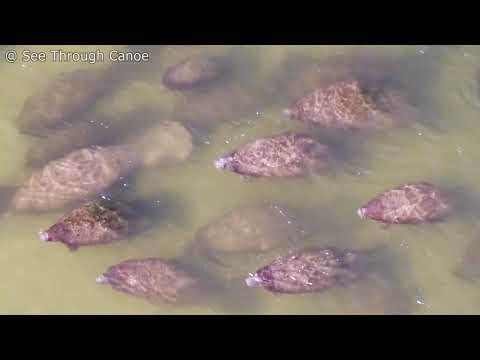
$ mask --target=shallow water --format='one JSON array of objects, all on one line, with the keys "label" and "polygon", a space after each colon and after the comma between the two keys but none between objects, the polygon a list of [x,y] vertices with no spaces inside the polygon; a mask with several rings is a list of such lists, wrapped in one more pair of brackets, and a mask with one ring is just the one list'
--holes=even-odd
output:
[{"label": "shallow water", "polygon": [[[131,181],[133,190],[138,197],[158,200],[166,206],[161,220],[149,231],[115,244],[83,248],[73,253],[61,244],[44,243],[38,240],[38,232],[53,224],[62,214],[62,210],[40,214],[9,214],[0,219],[0,313],[13,314],[337,314],[371,312],[367,306],[357,305],[358,289],[336,288],[319,294],[277,296],[261,290],[247,288],[241,279],[267,262],[268,254],[241,254],[228,256],[233,268],[219,268],[200,258],[193,260],[222,282],[225,287],[206,304],[195,306],[154,305],[96,284],[94,279],[109,266],[126,259],[157,256],[167,259],[181,257],[199,228],[239,206],[263,200],[290,205],[316,226],[303,242],[295,245],[330,245],[366,250],[383,244],[393,260],[386,265],[393,275],[388,286],[400,292],[388,302],[395,312],[418,314],[480,314],[480,286],[460,279],[452,274],[461,260],[468,243],[478,235],[476,223],[477,211],[480,207],[480,190],[477,184],[480,173],[478,166],[480,99],[478,90],[480,47],[463,46],[197,46],[192,49],[182,46],[149,46],[141,48],[151,56],[148,63],[126,65],[124,71],[125,79],[114,91],[98,101],[90,111],[118,117],[130,110],[145,106],[156,108],[160,119],[175,119],[174,102],[182,94],[168,90],[161,85],[163,70],[192,52],[233,56],[237,81],[247,88],[268,90],[264,103],[242,114],[205,126],[184,122],[194,133],[194,152],[188,160],[173,166],[139,171]],[[403,84],[416,101],[421,114],[412,125],[399,129],[366,133],[331,133],[316,129],[311,131],[335,149],[342,159],[334,171],[305,179],[243,181],[239,176],[217,171],[211,162],[218,156],[249,140],[291,129],[306,129],[282,117],[282,110],[288,105],[282,97],[282,87],[271,79],[288,76],[282,70],[284,62],[291,57],[309,57],[319,62],[332,56],[353,57],[360,53],[395,62],[397,72],[391,75]],[[110,66],[109,60],[93,64],[76,62],[7,62],[3,60],[4,47],[2,51],[0,98],[1,117],[0,122],[0,186],[18,186],[31,171],[24,164],[26,153],[34,138],[17,131],[16,120],[25,100],[38,88],[60,74],[78,69]],[[401,183],[425,180],[456,191],[462,206],[444,222],[419,226],[392,226],[386,229],[374,222],[361,220],[355,210],[378,193]],[[127,48],[112,45],[99,47],[79,46],[63,46],[64,51],[108,51]],[[21,53],[24,49],[49,52],[49,46],[7,47]],[[395,302],[404,296],[409,306],[397,308]]]}]

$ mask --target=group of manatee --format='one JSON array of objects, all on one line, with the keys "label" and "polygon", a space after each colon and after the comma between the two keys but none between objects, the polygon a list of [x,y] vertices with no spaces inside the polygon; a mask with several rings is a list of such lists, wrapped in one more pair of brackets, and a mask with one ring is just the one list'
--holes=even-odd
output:
[{"label": "group of manatee", "polygon": [[[72,250],[85,246],[113,243],[139,232],[148,224],[143,208],[151,205],[144,201],[120,201],[98,196],[138,168],[150,168],[183,161],[189,157],[193,149],[191,132],[179,122],[167,120],[157,121],[135,132],[131,121],[114,122],[108,128],[97,123],[108,124],[108,119],[97,119],[87,111],[106,88],[106,78],[114,76],[112,69],[102,70],[83,70],[64,75],[27,99],[18,119],[19,131],[38,137],[27,157],[27,164],[33,167],[30,177],[12,193],[10,211],[43,211],[68,208],[67,212],[54,224],[39,234],[42,241],[63,243]],[[402,91],[386,81],[365,81],[352,65],[313,65],[291,81],[291,86],[284,90],[295,98],[283,113],[291,121],[299,121],[311,127],[349,131],[364,131],[405,126],[415,118],[416,110]],[[361,265],[368,252],[332,247],[292,249],[259,269],[254,269],[244,281],[247,287],[260,287],[269,292],[295,294],[319,292],[340,285],[349,285],[364,277],[365,269]],[[321,174],[329,168],[334,155],[329,147],[307,132],[290,131],[256,139],[213,159],[212,167],[248,178],[290,178]],[[302,236],[290,217],[290,210],[278,205],[260,203],[238,208],[198,230],[192,246],[195,255],[218,260],[218,253],[253,252],[267,252]],[[226,59],[204,55],[192,55],[165,70],[162,85],[170,91],[183,91],[184,97],[176,108],[178,116],[224,117],[259,103],[254,95],[248,94],[229,77],[230,68]],[[110,285],[113,289],[155,302],[178,303],[193,297],[202,286],[200,279],[173,260],[149,257],[142,259],[130,259],[111,266],[97,278],[97,283]],[[452,210],[450,199],[442,190],[426,181],[393,186],[358,208],[358,216],[387,224],[424,224],[444,219]]]}]

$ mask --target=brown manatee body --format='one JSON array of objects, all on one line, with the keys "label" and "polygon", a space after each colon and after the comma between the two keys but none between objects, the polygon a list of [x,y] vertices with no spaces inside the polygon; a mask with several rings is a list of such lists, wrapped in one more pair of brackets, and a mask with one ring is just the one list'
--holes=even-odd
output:
[{"label": "brown manatee body", "polygon": [[308,135],[287,132],[276,136],[259,139],[247,144],[228,154],[219,158],[215,162],[215,168],[230,171],[241,175],[259,177],[289,177],[300,176],[321,171],[329,166],[329,148]]},{"label": "brown manatee body", "polygon": [[218,78],[222,73],[222,66],[219,61],[219,60],[205,56],[197,55],[184,60],[179,63],[168,68],[165,73],[163,79],[163,84],[168,88],[174,90],[181,90],[193,88],[199,85],[208,83]]},{"label": "brown manatee body", "polygon": [[284,113],[292,119],[327,128],[352,129],[377,129],[394,127],[399,125],[408,118],[413,116],[414,110],[397,90],[376,90],[363,88],[358,80],[345,80],[317,89],[294,102]]},{"label": "brown manatee body", "polygon": [[238,208],[217,219],[198,230],[194,243],[194,249],[212,258],[214,254],[228,254],[252,252],[264,252],[300,239],[303,234],[297,226],[290,210],[275,204],[255,204]]},{"label": "brown manatee body", "polygon": [[88,148],[75,151],[62,158],[50,162],[41,169],[34,171],[28,179],[16,192],[13,198],[12,205],[14,210],[49,210],[61,208],[76,201],[88,199],[106,189],[122,177],[128,174],[140,164],[139,155],[132,146],[110,146],[108,147],[100,147]]},{"label": "brown manatee body", "polygon": [[193,151],[193,138],[191,132],[179,122],[167,120],[162,120],[142,133],[131,137],[127,139],[128,143],[135,147],[136,151],[139,152],[142,162],[142,166],[149,168],[165,165],[172,165],[187,160]]},{"label": "brown manatee body", "polygon": [[121,239],[127,236],[129,232],[129,221],[123,205],[114,203],[106,200],[97,200],[86,204],[70,212],[58,220],[55,224],[45,231],[40,233],[41,240],[51,242],[60,242],[65,244],[69,249],[74,250],[81,246],[104,244],[110,243]]},{"label": "brown manatee body", "polygon": [[389,224],[417,224],[430,222],[444,218],[451,211],[451,206],[445,194],[431,184],[423,182],[414,184],[406,184],[387,191],[379,195],[358,210],[358,215],[362,218],[366,218]]},{"label": "brown manatee body", "polygon": [[97,279],[97,283],[110,285],[115,290],[147,300],[153,303],[163,302],[170,303],[188,303],[195,300],[195,294],[200,293],[202,287],[199,280],[172,262],[157,258],[147,258],[145,259],[136,259],[124,261],[110,267],[101,275]]},{"label": "brown manatee body", "polygon": [[35,170],[24,184],[17,190],[12,203],[13,210],[49,210],[61,208],[76,201],[86,200],[107,189],[116,182],[140,167],[152,167],[179,162],[187,159],[192,150],[192,138],[190,132],[178,123],[169,121],[164,121],[143,131],[141,135],[135,135],[125,141],[126,145],[95,146],[76,150],[61,158],[48,162],[43,168]]},{"label": "brown manatee body", "polygon": [[336,285],[344,285],[356,280],[359,276],[359,254],[351,251],[343,250],[331,247],[332,248],[314,249],[309,249],[300,251],[284,256],[278,258],[268,265],[260,269],[245,280],[248,287],[261,287],[268,291],[275,293],[279,293],[296,294],[316,292],[328,289]]},{"label": "brown manatee body", "polygon": [[[295,294],[302,294],[322,292],[336,287],[335,291],[337,296],[344,297],[342,314],[404,314],[410,312],[413,304],[413,299],[411,289],[404,286],[393,270],[395,261],[383,245],[372,249],[355,251],[333,247],[306,249],[294,252],[276,259],[268,265],[261,268],[246,279],[247,287],[260,287],[272,293]],[[406,269],[402,268],[402,274]],[[402,262],[402,267],[406,265]]]},{"label": "brown manatee body", "polygon": [[18,127],[22,132],[34,135],[41,135],[70,118],[77,113],[89,107],[105,89],[106,80],[110,71],[88,70],[78,70],[68,74],[64,75],[54,80],[45,87],[36,92],[26,100],[17,120]]}]

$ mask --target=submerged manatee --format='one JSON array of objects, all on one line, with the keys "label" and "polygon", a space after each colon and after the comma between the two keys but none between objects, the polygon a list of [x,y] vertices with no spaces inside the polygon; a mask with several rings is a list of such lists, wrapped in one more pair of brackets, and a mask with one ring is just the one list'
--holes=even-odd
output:
[{"label": "submerged manatee", "polygon": [[126,175],[141,164],[139,155],[132,146],[111,146],[109,147],[97,147],[78,150],[71,153],[64,157],[50,162],[40,170],[35,170],[26,182],[16,192],[13,198],[12,205],[15,210],[48,210],[61,208],[73,202],[90,198],[111,186],[121,177]]},{"label": "submerged manatee", "polygon": [[97,278],[97,283],[110,285],[113,289],[138,297],[143,298],[153,303],[163,302],[172,303],[183,303],[195,300],[196,294],[200,293],[202,286],[197,278],[191,275],[172,262],[163,260],[158,258],[140,259],[128,260],[112,266],[105,272]]},{"label": "submerged manatee", "polygon": [[221,62],[216,58],[198,55],[184,60],[177,64],[172,66],[167,69],[163,78],[163,84],[168,88],[174,90],[181,90],[193,88],[199,85],[208,83],[218,78],[222,75],[223,70]]},{"label": "submerged manatee", "polygon": [[197,232],[194,244],[195,248],[205,254],[210,255],[218,253],[255,252],[267,251],[290,241],[293,242],[301,237],[301,233],[294,223],[291,213],[286,209],[277,205],[269,204],[260,204],[241,207],[234,210],[222,217],[203,227]]},{"label": "submerged manatee", "polygon": [[307,135],[288,132],[276,136],[259,139],[243,146],[229,154],[223,156],[216,160],[214,164],[216,168],[247,176],[264,177],[289,177],[306,175],[310,173],[315,173],[325,169],[329,164],[330,151],[328,147],[320,143],[315,139]]},{"label": "submerged manatee", "polygon": [[328,289],[336,285],[345,285],[358,279],[360,275],[360,254],[355,252],[338,249],[333,248],[315,249],[308,249],[284,256],[278,258],[268,265],[260,269],[255,273],[250,275],[246,280],[247,287],[261,287],[270,292],[277,293],[295,294],[316,292]]},{"label": "submerged manatee", "polygon": [[415,184],[406,184],[387,191],[379,195],[358,210],[358,215],[363,219],[367,218],[388,224],[417,224],[430,222],[444,218],[450,212],[451,208],[447,196],[431,184],[422,182]]},{"label": "submerged manatee", "polygon": [[185,161],[191,155],[193,148],[193,142],[192,133],[179,123],[174,121],[164,120],[158,124],[147,129],[144,133],[139,136],[135,136],[128,140],[129,143],[133,144],[141,154],[142,162],[144,167],[149,168],[164,165],[169,165]]},{"label": "submerged manatee", "polygon": [[376,90],[363,88],[358,80],[350,81],[340,81],[331,85],[318,89],[296,101],[289,109],[285,110],[285,114],[293,119],[327,128],[354,129],[377,129],[397,126],[414,115],[413,107],[407,103],[403,96],[397,91],[386,89]]},{"label": "submerged manatee", "polygon": [[45,87],[35,93],[27,99],[21,111],[17,120],[18,127],[22,132],[34,135],[40,135],[53,128],[71,117],[78,112],[83,110],[90,106],[102,92],[106,90],[107,79],[111,73],[109,70],[102,71],[96,70],[78,70],[54,80]]},{"label": "submerged manatee", "polygon": [[86,200],[107,189],[118,180],[140,167],[152,167],[184,160],[188,157],[192,149],[191,136],[189,132],[179,124],[171,122],[164,122],[143,132],[142,136],[137,136],[125,145],[98,146],[77,150],[59,159],[47,163],[42,169],[34,170],[31,176],[17,191],[13,199],[13,210],[48,210],[61,208],[76,201]]}]

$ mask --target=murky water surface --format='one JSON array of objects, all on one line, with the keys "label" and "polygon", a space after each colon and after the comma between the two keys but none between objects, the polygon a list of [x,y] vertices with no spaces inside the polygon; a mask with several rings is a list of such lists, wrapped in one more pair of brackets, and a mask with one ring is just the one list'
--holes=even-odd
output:
[{"label": "murky water surface", "polygon": [[[193,134],[193,152],[186,161],[139,171],[124,181],[130,196],[158,201],[162,208],[161,215],[152,228],[127,240],[108,245],[86,247],[72,253],[64,245],[39,242],[38,232],[50,226],[65,212],[60,210],[32,214],[6,210],[0,221],[0,313],[12,314],[338,314],[391,312],[415,314],[471,314],[480,312],[480,285],[460,279],[454,273],[470,242],[479,236],[477,222],[480,206],[478,155],[480,151],[480,99],[478,91],[480,48],[472,46],[160,46],[128,47],[112,46],[62,46],[63,51],[104,53],[104,61],[52,61],[51,46],[2,46],[0,101],[0,187],[18,187],[33,170],[25,161],[38,138],[18,131],[17,120],[26,99],[51,80],[79,69],[106,69],[112,65],[109,56],[112,50],[148,52],[149,61],[119,65],[110,89],[86,110],[95,116],[132,123],[132,133],[144,124],[142,108],[155,120],[173,120],[184,124]],[[243,278],[289,248],[263,253],[241,253],[221,256],[231,267],[221,267],[202,257],[186,256],[185,252],[200,228],[236,208],[258,202],[269,202],[294,208],[309,229],[308,235],[288,245],[291,249],[307,246],[334,246],[361,250],[382,247],[386,256],[379,266],[381,274],[388,274],[372,292],[365,281],[350,287],[336,287],[321,293],[304,295],[274,295],[263,290],[246,287]],[[313,129],[285,118],[281,111],[290,104],[286,89],[295,68],[309,62],[323,64],[334,57],[349,60],[359,58],[374,59],[365,71],[380,72],[384,63],[391,67],[390,78],[400,84],[413,100],[420,113],[411,125],[396,129],[367,132],[336,132]],[[308,131],[333,148],[340,160],[330,172],[301,179],[245,180],[238,176],[216,170],[212,164],[215,158],[253,139],[282,132],[288,130]],[[96,284],[95,278],[110,266],[124,260],[144,257],[179,258],[191,263],[223,286],[205,304],[183,306],[152,304]],[[356,209],[380,192],[403,183],[423,180],[453,191],[458,201],[458,210],[443,221],[428,225],[383,227],[376,222],[359,219]],[[166,68],[196,53],[226,57],[232,67],[230,83],[240,88],[229,93],[220,89],[214,104],[203,103],[203,111],[195,109],[189,114],[178,110],[180,101],[187,101],[185,93],[169,90],[161,84]],[[22,61],[23,50],[46,53],[46,61]],[[13,63],[5,61],[3,55],[7,49],[16,50],[19,58]],[[245,93],[253,94],[257,103],[239,107]],[[226,108],[221,116],[209,116],[208,110]],[[0,199],[0,208],[9,208],[8,196]]]}]

